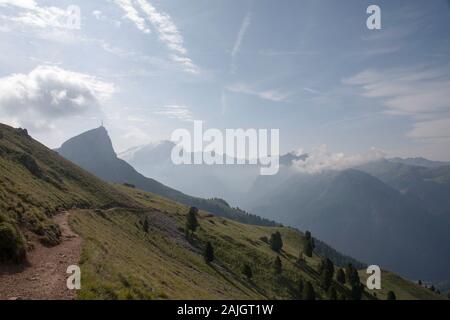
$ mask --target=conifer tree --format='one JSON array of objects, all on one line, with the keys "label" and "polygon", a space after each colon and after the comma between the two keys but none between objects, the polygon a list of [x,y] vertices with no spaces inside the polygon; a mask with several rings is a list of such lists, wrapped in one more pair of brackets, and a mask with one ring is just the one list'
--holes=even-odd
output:
[{"label": "conifer tree", "polygon": [[320,272],[320,281],[322,288],[326,291],[327,291],[332,283],[334,272],[334,266],[330,259],[326,258],[322,260],[319,272]]},{"label": "conifer tree", "polygon": [[311,239],[305,241],[304,246],[303,252],[305,256],[310,257],[312,257],[313,252],[313,248]]},{"label": "conifer tree", "polygon": [[282,273],[282,264],[281,259],[277,256],[274,261],[274,270],[275,274],[279,275],[280,274]]},{"label": "conifer tree", "polygon": [[396,300],[396,296],[394,292],[393,291],[389,291],[387,295],[387,300]]},{"label": "conifer tree", "polygon": [[281,250],[283,246],[283,243],[281,235],[278,231],[272,234],[269,242],[272,250],[279,253]]},{"label": "conifer tree", "polygon": [[194,233],[199,225],[197,218],[198,210],[197,208],[193,207],[191,207],[187,215],[186,226],[186,231],[187,235]]},{"label": "conifer tree", "polygon": [[336,276],[336,280],[341,284],[345,284],[345,274],[344,272],[341,268],[337,270]]},{"label": "conifer tree", "polygon": [[243,267],[242,272],[244,276],[248,279],[251,279],[253,276],[252,270],[250,266],[247,264],[246,263]]},{"label": "conifer tree", "polygon": [[311,283],[309,281],[307,282],[306,282],[303,294],[303,300],[315,300],[316,298],[315,292],[313,287]]},{"label": "conifer tree", "polygon": [[205,262],[210,263],[213,261],[214,261],[214,250],[212,244],[209,242],[207,242],[205,248],[204,252],[204,256]]},{"label": "conifer tree", "polygon": [[332,300],[337,300],[337,294],[336,289],[332,286],[330,286],[327,294],[329,299]]}]

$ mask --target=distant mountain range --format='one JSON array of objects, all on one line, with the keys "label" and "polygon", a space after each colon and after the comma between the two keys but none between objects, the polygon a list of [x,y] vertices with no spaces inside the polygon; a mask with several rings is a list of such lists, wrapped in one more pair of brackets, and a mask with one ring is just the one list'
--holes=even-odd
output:
[{"label": "distant mountain range", "polygon": [[[271,183],[272,177],[262,177],[257,181],[247,204],[255,213],[268,218],[275,218],[282,223],[311,231],[326,242],[331,243],[339,250],[369,264],[375,264],[395,270],[408,277],[415,279],[442,280],[450,278],[450,256],[444,252],[450,252],[450,226],[446,220],[440,217],[430,214],[425,208],[397,190],[378,179],[362,171],[351,169],[341,171],[329,171],[314,175],[298,173],[279,183]],[[266,187],[273,184],[273,190]]]}]

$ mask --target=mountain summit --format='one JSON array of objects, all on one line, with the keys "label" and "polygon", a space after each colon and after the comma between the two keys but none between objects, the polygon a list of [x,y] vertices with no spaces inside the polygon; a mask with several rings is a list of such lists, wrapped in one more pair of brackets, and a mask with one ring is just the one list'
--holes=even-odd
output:
[{"label": "mountain summit", "polygon": [[110,160],[116,158],[116,154],[113,147],[112,142],[105,127],[101,126],[97,128],[90,130],[72,138],[65,142],[65,143],[56,151],[65,157],[72,159],[75,163],[82,162],[88,164],[96,161],[96,159]]}]

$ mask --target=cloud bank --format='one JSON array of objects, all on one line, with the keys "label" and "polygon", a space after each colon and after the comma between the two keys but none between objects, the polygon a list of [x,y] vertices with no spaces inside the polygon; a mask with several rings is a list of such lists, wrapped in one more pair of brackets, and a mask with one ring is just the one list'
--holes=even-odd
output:
[{"label": "cloud bank", "polygon": [[373,148],[368,152],[364,154],[347,155],[343,153],[333,153],[329,151],[326,145],[321,145],[310,152],[305,160],[294,161],[293,166],[299,171],[303,173],[315,174],[330,170],[343,170],[358,166],[366,163],[383,159],[385,156],[384,152]]}]

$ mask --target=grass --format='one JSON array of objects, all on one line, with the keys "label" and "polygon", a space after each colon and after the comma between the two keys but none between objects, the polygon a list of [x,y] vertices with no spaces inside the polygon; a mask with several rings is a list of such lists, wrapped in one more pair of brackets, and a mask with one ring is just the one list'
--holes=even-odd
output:
[{"label": "grass", "polygon": [[124,206],[132,206],[137,204],[108,184],[93,176],[66,160],[28,136],[24,130],[16,129],[0,124],[0,213],[17,232],[19,238],[24,237],[23,231],[27,230],[39,235],[45,244],[54,245],[58,243],[60,234],[58,227],[49,219],[55,212],[76,207],[96,207],[120,204]]},{"label": "grass", "polygon": [[[200,226],[190,240],[186,239],[184,227],[188,207],[149,193],[117,185],[119,191],[125,193],[141,204],[142,209],[74,210],[70,222],[72,227],[85,239],[80,265],[82,270],[82,289],[79,294],[79,299],[284,299],[298,299],[297,284],[300,279],[311,282],[319,298],[326,299],[328,295],[319,287],[319,276],[317,271],[321,258],[315,255],[302,263],[298,263],[298,257],[304,241],[303,234],[291,228],[252,226],[214,216],[206,212],[199,212]],[[390,273],[388,277],[383,275],[384,290],[378,293],[379,298],[384,299],[388,290],[393,290],[399,299],[441,298],[427,290]],[[264,239],[277,231],[281,233],[284,245],[280,256],[284,270],[280,276],[273,273],[273,261],[277,255]],[[205,263],[202,254],[204,246],[209,241],[214,247],[215,259],[212,264]],[[253,275],[252,279],[247,279],[242,270],[244,265],[250,265]],[[336,285],[338,292],[348,294],[348,288]],[[144,227],[144,221],[148,222],[148,233]]]},{"label": "grass", "polygon": [[[73,229],[83,237],[84,241],[80,265],[82,269],[82,289],[79,294],[79,299],[291,299],[298,298],[297,284],[300,279],[311,282],[319,299],[327,297],[319,285],[318,266],[321,258],[316,255],[299,263],[298,258],[304,241],[303,234],[290,228],[253,226],[214,216],[206,212],[199,212],[200,226],[193,237],[186,239],[184,227],[188,207],[155,195],[124,186],[108,184],[86,172],[34,140],[23,130],[0,125],[0,238],[1,260],[21,260],[26,249],[26,235],[30,232],[37,234],[45,244],[54,245],[59,242],[60,230],[50,219],[57,211],[68,210],[72,212],[70,223]],[[400,299],[435,299],[439,297],[428,290],[402,279],[394,274],[388,274],[383,280],[383,290],[378,297],[384,298],[388,290],[393,290]],[[271,250],[267,240],[276,230],[282,234],[284,246],[280,256],[283,268],[282,275],[274,275],[273,262],[278,254]],[[205,263],[202,253],[206,242],[211,242],[215,252],[215,261],[210,264]],[[250,265],[253,275],[252,279],[247,279],[242,273],[243,265]],[[337,286],[339,293],[348,293],[348,288]]]},{"label": "grass", "polygon": [[[188,208],[157,196],[121,186],[116,187],[122,191],[126,192],[144,205],[145,209],[132,212],[121,209],[112,209],[101,212],[90,210],[74,210],[71,219],[71,225],[85,240],[81,262],[84,285],[79,295],[80,299],[104,298],[121,299],[133,298],[172,299],[292,299],[295,294],[295,285],[300,277],[314,282],[315,277],[295,264],[303,239],[301,234],[291,229],[250,226],[210,215],[205,212],[200,212],[199,217],[200,227],[190,241],[186,239],[184,229],[185,218]],[[284,249],[280,255],[283,265],[283,275],[278,277],[274,275],[272,264],[277,254],[264,242],[259,238],[268,237],[277,230],[281,231],[285,244]],[[215,253],[215,261],[209,265],[205,263],[202,255],[203,247],[208,240],[212,243]],[[250,281],[242,273],[243,264],[251,265],[253,277]],[[149,223],[149,232],[145,233],[142,223],[145,218]],[[311,261],[319,260],[315,257]]]},{"label": "grass", "polygon": [[[445,296],[437,294],[428,289],[418,285],[412,282],[407,281],[399,276],[386,270],[382,270],[381,279],[381,290],[374,290],[378,298],[382,300],[386,300],[389,291],[393,291],[395,294],[398,300],[446,300]],[[369,275],[363,270],[359,272],[361,280],[365,283]]]}]

